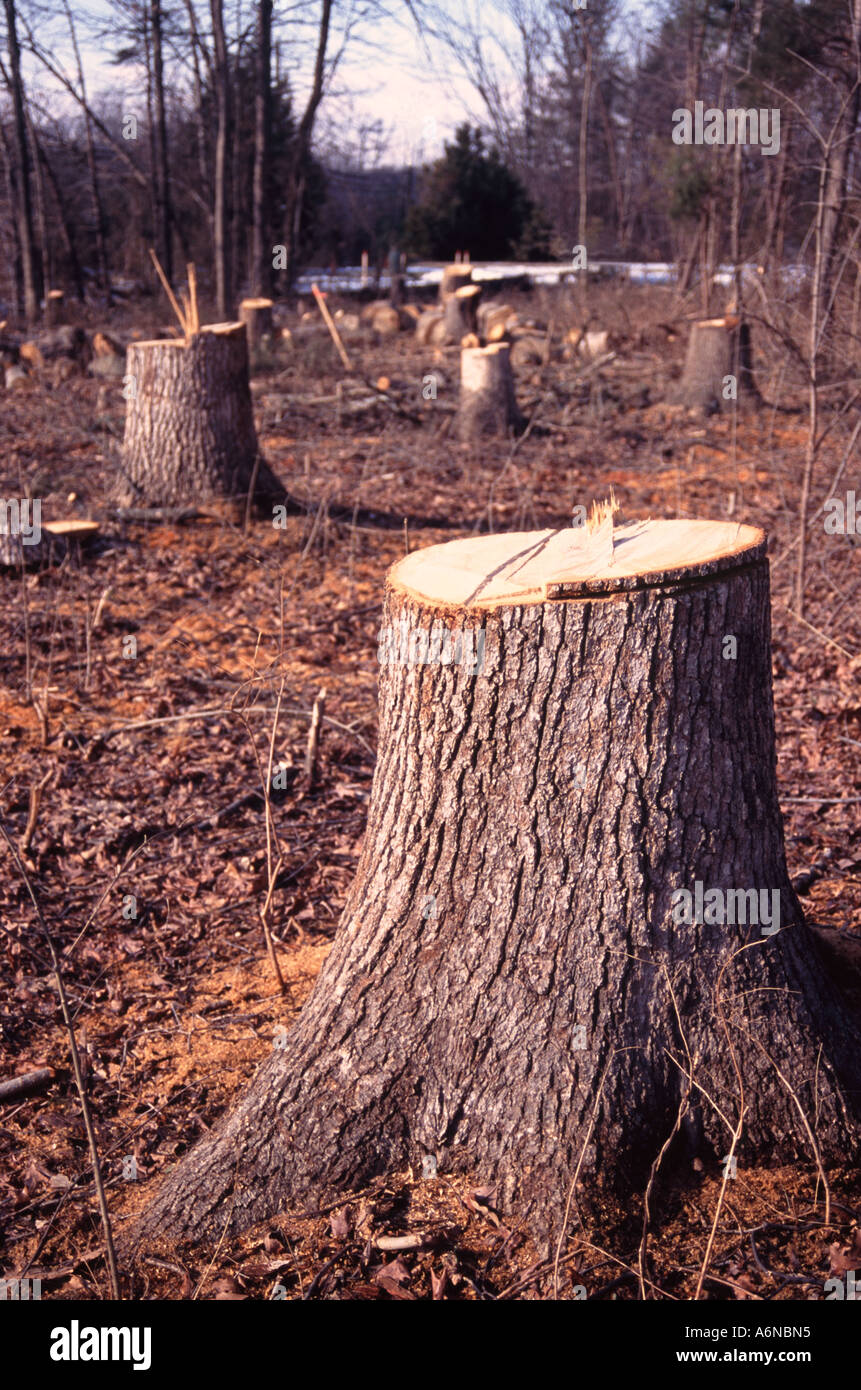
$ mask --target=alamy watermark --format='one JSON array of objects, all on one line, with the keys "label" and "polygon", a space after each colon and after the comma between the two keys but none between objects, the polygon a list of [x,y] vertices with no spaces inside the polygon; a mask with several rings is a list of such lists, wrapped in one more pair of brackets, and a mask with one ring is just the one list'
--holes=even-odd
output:
[{"label": "alamy watermark", "polygon": [[825,517],[824,530],[826,534],[861,535],[861,496],[856,496],[856,491],[847,491],[845,501],[839,497],[831,497],[824,504]]},{"label": "alamy watermark", "polygon": [[719,108],[706,108],[703,101],[695,101],[693,113],[689,108],[679,108],[673,111],[673,142],[679,145],[744,145],[759,146],[763,155],[776,155],[780,148],[780,108],[732,108],[725,111]]},{"label": "alamy watermark", "polygon": [[703,924],[708,925],[761,925],[761,935],[773,935],[780,929],[780,889],[729,889],[711,888],[706,890],[703,883],[696,880],[693,893],[684,888],[674,890],[672,897],[672,914],[675,925]]},{"label": "alamy watermark", "polygon": [[455,665],[464,667],[469,674],[478,675],[484,671],[485,642],[486,634],[484,629],[450,629],[442,625],[434,625],[430,630],[412,626],[407,619],[401,619],[398,624],[380,627],[378,654],[381,665]]},{"label": "alamy watermark", "polygon": [[22,545],[37,545],[41,539],[41,499],[8,499],[0,498],[0,535],[11,535],[20,537]]}]

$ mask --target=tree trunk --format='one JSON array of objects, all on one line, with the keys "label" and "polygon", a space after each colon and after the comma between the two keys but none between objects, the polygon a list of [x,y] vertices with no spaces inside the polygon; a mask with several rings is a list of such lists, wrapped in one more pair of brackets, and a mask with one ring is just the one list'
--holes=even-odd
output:
[{"label": "tree trunk", "polygon": [[155,144],[156,162],[154,171],[156,215],[157,219],[156,231],[159,258],[169,282],[173,277],[170,188],[163,64],[162,13],[161,0],[151,0],[150,7],[152,38],[153,91],[155,106]]},{"label": "tree trunk", "polygon": [[42,292],[41,262],[34,233],[27,138],[24,89],[21,71],[20,50],[17,34],[15,0],[4,0],[7,30],[10,84],[13,108],[14,149],[18,175],[17,202],[20,244],[21,248],[25,314],[28,324],[38,321]]},{"label": "tree trunk", "polygon": [[477,312],[481,291],[480,286],[470,284],[457,289],[446,300],[444,306],[444,318],[446,333],[445,339],[447,343],[460,344],[467,335],[477,335],[478,328],[477,319]]},{"label": "tree trunk", "polygon": [[254,296],[263,296],[270,290],[272,283],[272,240],[269,218],[270,196],[271,108],[271,43],[273,0],[259,0],[257,14],[254,152],[253,184],[251,289]]},{"label": "tree trunk", "polygon": [[505,437],[520,426],[522,422],[516,403],[511,368],[509,344],[498,343],[481,348],[464,348],[461,353],[461,373],[458,429],[461,440],[467,442],[483,437]]},{"label": "tree trunk", "polygon": [[273,301],[267,298],[248,298],[241,301],[239,307],[239,320],[246,325],[248,345],[251,352],[258,346],[260,338],[267,335],[271,337],[273,332],[273,321],[272,317]]},{"label": "tree trunk", "polygon": [[225,497],[243,505],[254,479],[255,497],[263,503],[284,499],[284,491],[259,455],[250,394],[247,339],[244,323],[208,325],[188,340],[170,339],[129,343],[127,354],[127,409],[119,494],[123,505],[169,506]]},{"label": "tree trunk", "polygon": [[[93,132],[93,124],[88,107],[84,70],[72,12],[68,0],[64,0],[64,4],[76,66],[81,98],[83,105],[90,197],[96,241],[96,253],[99,283],[106,297],[106,304],[109,309],[112,303],[112,290],[106,243],[106,228]],[[172,273],[163,260],[169,278]]]},{"label": "tree trunk", "polygon": [[214,68],[216,94],[217,122],[215,161],[215,186],[213,228],[217,312],[226,318],[232,300],[230,230],[231,225],[229,156],[232,120],[230,77],[223,12],[223,0],[210,0],[215,57]]},{"label": "tree trunk", "polygon": [[753,374],[749,326],[735,316],[699,321],[692,324],[682,376],[668,394],[669,403],[708,413],[723,408],[754,406],[761,403]]},{"label": "tree trunk", "polygon": [[[743,1109],[737,1162],[812,1160],[809,1121],[822,1162],[848,1159],[861,1091],[861,1036],[824,972],[787,877],[776,782],[771,677],[769,577],[763,533],[751,526],[682,521],[635,523],[616,532],[548,531],[463,540],[414,552],[389,571],[381,644],[380,745],[363,851],[335,941],[308,1002],[234,1110],[165,1181],[136,1233],[212,1239],[272,1216],[283,1206],[316,1205],[432,1154],[442,1173],[467,1173],[498,1188],[502,1209],[520,1208],[533,1229],[557,1232],[574,1182],[580,1207],[603,1188],[623,1195],[642,1188],[653,1161],[678,1124],[677,1157],[722,1160]],[[713,904],[717,888],[738,921],[747,890],[768,890],[772,922],[750,915],[748,925],[721,925]],[[686,925],[678,914],[682,889],[698,903]],[[739,659],[726,659],[731,636]]]},{"label": "tree trunk", "polygon": [[321,0],[313,81],[306,105],[295,137],[286,197],[284,223],[287,252],[286,279],[287,291],[292,288],[296,273],[306,178],[306,167],[310,154],[312,134],[318,108],[323,97],[326,77],[325,66],[332,11],[334,0]]}]

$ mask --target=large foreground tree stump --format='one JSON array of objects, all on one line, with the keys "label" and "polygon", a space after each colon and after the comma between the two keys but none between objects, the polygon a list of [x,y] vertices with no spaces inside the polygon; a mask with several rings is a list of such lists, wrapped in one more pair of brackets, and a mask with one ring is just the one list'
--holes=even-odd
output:
[{"label": "large foreground tree stump", "polygon": [[[307,1004],[235,1109],[165,1181],[136,1233],[215,1238],[290,1206],[313,1207],[430,1154],[442,1173],[472,1173],[547,1232],[558,1231],[576,1173],[579,1206],[603,1189],[643,1191],[650,1166],[676,1128],[679,1157],[721,1161],[742,1115],[736,1162],[850,1159],[861,1084],[861,1036],[824,973],[787,877],[776,784],[765,539],[754,527],[681,521],[641,523],[616,530],[540,532],[459,541],[414,552],[390,570],[381,638],[380,745],[363,851],[335,941]],[[733,905],[732,923],[715,917],[714,892]],[[691,921],[679,916],[683,893],[692,895]]]},{"label": "large foreground tree stump", "polygon": [[458,432],[462,443],[488,437],[504,437],[521,427],[522,420],[516,403],[510,358],[510,349],[508,343],[497,343],[483,347],[463,349],[461,353],[461,373],[458,418]]},{"label": "large foreground tree stump", "polygon": [[189,338],[130,342],[126,362],[126,420],[118,498],[123,505],[169,506],[225,498],[243,501],[253,484],[255,500],[264,504],[284,497],[284,491],[259,454],[250,393],[246,327],[241,323],[208,325]]},{"label": "large foreground tree stump", "polygon": [[669,393],[669,402],[707,413],[720,409],[732,409],[736,402],[741,408],[761,404],[753,373],[749,325],[735,316],[699,321],[692,324],[682,376]]}]

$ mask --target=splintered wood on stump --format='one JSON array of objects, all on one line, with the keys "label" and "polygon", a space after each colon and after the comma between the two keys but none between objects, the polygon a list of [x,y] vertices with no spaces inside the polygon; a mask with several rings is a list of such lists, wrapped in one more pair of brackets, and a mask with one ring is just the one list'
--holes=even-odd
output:
[{"label": "splintered wood on stump", "polygon": [[481,291],[480,285],[466,285],[455,290],[445,301],[444,308],[445,338],[446,342],[460,344],[465,336],[477,334],[477,312]]},{"label": "splintered wood on stump", "polygon": [[578,1206],[602,1189],[642,1192],[651,1165],[678,1125],[674,1156],[722,1161],[742,1113],[737,1159],[789,1162],[850,1159],[859,1101],[861,1035],[824,972],[787,876],[776,782],[771,677],[769,575],[762,531],[723,523],[667,521],[585,531],[546,531],[463,540],[414,552],[390,569],[380,639],[380,744],[361,859],[332,948],[307,1003],[236,1107],[166,1179],[135,1233],[213,1239],[292,1206],[316,1207],[430,1154],[442,1173],[466,1173],[497,1187],[502,1208],[526,1212],[533,1229],[558,1234],[576,1173]]},{"label": "splintered wood on stump", "polygon": [[732,409],[735,402],[741,407],[757,405],[760,401],[753,374],[749,325],[735,316],[699,321],[692,324],[682,376],[669,395],[670,403],[709,413],[721,408]]},{"label": "splintered wood on stump", "polygon": [[458,430],[461,441],[467,442],[484,437],[502,437],[521,427],[522,420],[516,404],[510,359],[510,349],[508,343],[497,343],[483,347],[464,348],[461,353],[461,374],[458,416]]},{"label": "splintered wood on stump", "polygon": [[240,301],[238,318],[246,327],[248,345],[252,350],[258,346],[261,337],[266,336],[272,337],[273,331],[273,300],[266,298],[247,298]]},{"label": "splintered wood on stump", "polygon": [[243,501],[254,484],[254,499],[261,503],[284,499],[284,491],[259,454],[249,384],[249,362],[245,324],[236,322],[206,326],[188,338],[130,342],[126,362],[126,419],[118,495],[121,505],[169,506],[222,498]]}]

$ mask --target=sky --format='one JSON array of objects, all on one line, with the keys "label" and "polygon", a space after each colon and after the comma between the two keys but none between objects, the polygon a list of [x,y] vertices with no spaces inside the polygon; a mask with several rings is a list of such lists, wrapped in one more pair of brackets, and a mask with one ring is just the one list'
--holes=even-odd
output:
[{"label": "sky", "polygon": [[[375,31],[369,27],[345,49],[331,92],[319,111],[319,133],[335,147],[358,141],[363,127],[375,121],[381,122],[388,137],[384,163],[414,162],[435,157],[460,122],[480,115],[480,103],[473,89],[441,42],[420,42],[400,0],[391,7],[405,16],[402,23],[388,23]],[[133,96],[137,84],[131,66],[112,66],[109,55],[122,41],[110,0],[71,1],[84,61],[85,76],[91,98],[104,89]],[[61,10],[52,20],[36,25],[37,39],[62,59],[66,72],[72,77],[74,64],[66,19]],[[285,66],[300,100],[312,69],[311,53],[307,46],[300,58],[285,53]],[[28,77],[61,108],[72,105],[71,98],[61,97],[53,80],[39,66],[28,63]],[[456,18],[466,0],[441,0],[442,5]],[[275,34],[287,44],[297,27],[286,23]],[[196,8],[203,22],[208,21],[208,0],[199,0]],[[176,0],[165,0],[167,12],[185,13]],[[227,0],[225,9],[229,24],[237,8]],[[246,1],[242,12],[250,17],[253,7]],[[347,5],[341,0],[335,12],[346,13]],[[504,36],[505,24],[501,21],[496,27]],[[310,5],[314,19],[319,7]],[[489,9],[493,0],[482,0]]]}]

